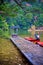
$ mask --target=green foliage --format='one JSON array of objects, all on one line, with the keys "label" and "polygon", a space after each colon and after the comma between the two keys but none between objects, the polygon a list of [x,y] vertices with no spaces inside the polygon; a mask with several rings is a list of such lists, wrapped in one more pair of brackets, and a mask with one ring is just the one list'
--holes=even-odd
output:
[{"label": "green foliage", "polygon": [[26,16],[28,19],[32,19],[33,18],[33,14],[31,13],[27,13]]},{"label": "green foliage", "polygon": [[40,15],[39,13],[38,19],[35,23],[36,27],[38,27],[43,26],[43,13],[41,13]]},{"label": "green foliage", "polygon": [[7,30],[8,28],[8,26],[6,21],[1,15],[0,18],[0,28],[4,29],[2,30]]},{"label": "green foliage", "polygon": [[[0,36],[1,34],[4,34],[4,36],[6,36],[6,33],[8,35],[9,32],[10,32],[10,27],[15,25],[19,25],[21,33],[23,31],[25,34],[29,28],[31,27],[31,24],[34,24],[36,27],[43,26],[43,7],[42,7],[42,4],[34,4],[30,6],[26,6],[24,5],[25,6],[24,9],[21,9],[15,2],[12,6],[11,3],[5,3],[0,6],[1,11],[5,12],[0,15]],[[34,20],[34,16],[37,16],[37,19],[36,20]],[[24,12],[25,11],[25,12]],[[33,21],[32,20],[33,20]],[[35,22],[34,22],[35,21]],[[24,31],[25,31],[25,32]]]},{"label": "green foliage", "polygon": [[0,29],[0,35],[4,34],[3,33],[2,29]]},{"label": "green foliage", "polygon": [[0,16],[0,36],[6,36],[8,33],[8,25],[4,17]]},{"label": "green foliage", "polygon": [[41,18],[39,19],[43,21],[43,13],[41,13],[39,18]]}]

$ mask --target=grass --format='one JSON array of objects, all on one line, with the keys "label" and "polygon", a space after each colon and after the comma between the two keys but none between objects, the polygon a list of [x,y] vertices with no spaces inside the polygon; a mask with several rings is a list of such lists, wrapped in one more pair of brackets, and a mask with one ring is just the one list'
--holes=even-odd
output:
[{"label": "grass", "polygon": [[43,43],[43,31],[40,35],[40,39]]},{"label": "grass", "polygon": [[30,65],[26,59],[24,56],[23,58],[23,56],[19,51],[16,46],[14,46],[10,40],[4,38],[0,38],[0,65]]}]

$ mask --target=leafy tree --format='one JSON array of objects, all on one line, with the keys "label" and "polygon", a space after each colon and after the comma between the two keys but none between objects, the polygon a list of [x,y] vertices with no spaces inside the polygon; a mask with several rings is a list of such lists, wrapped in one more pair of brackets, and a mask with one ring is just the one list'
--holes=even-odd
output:
[{"label": "leafy tree", "polygon": [[[42,3],[38,4],[36,3],[35,4],[33,3],[33,4],[31,3],[30,6],[22,5],[23,2],[26,2],[26,4],[29,4],[29,2],[32,2],[33,0],[25,0],[24,1],[22,0],[20,1],[20,0],[14,0],[15,2],[12,3],[7,2],[5,3],[5,2],[3,4],[1,3],[1,5],[0,5],[0,13],[1,15],[0,15],[0,34],[2,31],[4,32],[5,31],[5,32],[7,31],[10,30],[10,26],[15,26],[15,25],[19,25],[20,28],[20,30],[23,30],[23,31],[26,30],[27,32],[28,28],[30,28],[31,24],[33,24],[38,27],[40,26],[43,26],[43,4]],[[34,17],[37,16],[37,19],[35,20],[35,18]],[[35,0],[34,1],[35,2]],[[15,2],[16,2],[16,3]],[[35,22],[34,22],[35,21]]]},{"label": "leafy tree", "polygon": [[9,30],[8,29],[8,25],[4,17],[0,16],[0,35],[2,35],[6,34],[7,35]]}]

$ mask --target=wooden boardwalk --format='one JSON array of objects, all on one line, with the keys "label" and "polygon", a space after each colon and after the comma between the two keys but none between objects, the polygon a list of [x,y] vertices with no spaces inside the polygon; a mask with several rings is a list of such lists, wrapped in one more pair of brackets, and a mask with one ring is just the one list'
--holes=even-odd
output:
[{"label": "wooden boardwalk", "polygon": [[25,57],[34,65],[43,65],[43,47],[41,47],[38,45],[24,39],[18,36],[15,36],[10,38],[14,44],[15,45],[16,45],[21,52],[23,54],[24,54]]}]

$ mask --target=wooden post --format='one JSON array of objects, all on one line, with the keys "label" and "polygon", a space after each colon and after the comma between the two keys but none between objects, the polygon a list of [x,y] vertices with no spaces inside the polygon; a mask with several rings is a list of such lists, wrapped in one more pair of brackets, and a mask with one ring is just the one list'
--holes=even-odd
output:
[{"label": "wooden post", "polygon": [[31,28],[32,31],[31,32],[32,38],[35,38],[34,34],[35,36],[35,25],[32,25]]}]

